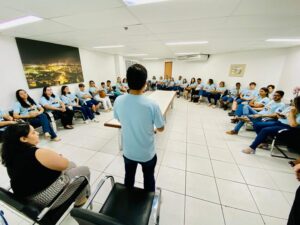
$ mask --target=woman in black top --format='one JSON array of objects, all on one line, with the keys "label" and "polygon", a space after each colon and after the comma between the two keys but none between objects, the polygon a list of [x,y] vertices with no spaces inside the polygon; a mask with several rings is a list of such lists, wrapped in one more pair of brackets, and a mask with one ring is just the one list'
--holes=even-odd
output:
[{"label": "woman in black top", "polygon": [[[58,193],[53,193],[53,187],[57,187],[58,181],[66,181],[65,183],[76,176],[84,175],[89,179],[90,173],[88,167],[75,167],[77,166],[61,155],[49,149],[36,147],[39,142],[39,136],[32,126],[27,123],[21,123],[9,126],[4,133],[2,149],[1,153],[2,163],[7,169],[12,189],[15,195],[22,198],[34,201],[37,205],[45,206],[51,202],[48,196],[56,196],[63,187],[64,182],[60,190],[54,190]],[[76,204],[80,205],[85,201],[87,196],[89,193],[89,187],[77,199]]]}]

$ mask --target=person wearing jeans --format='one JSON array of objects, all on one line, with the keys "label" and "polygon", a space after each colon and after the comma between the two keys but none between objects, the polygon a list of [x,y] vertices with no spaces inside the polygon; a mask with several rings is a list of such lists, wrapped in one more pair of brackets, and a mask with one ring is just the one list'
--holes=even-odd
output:
[{"label": "person wearing jeans", "polygon": [[155,167],[157,159],[155,150],[154,135],[154,125],[157,131],[162,132],[164,129],[164,119],[157,103],[143,95],[144,90],[147,84],[147,71],[145,67],[139,64],[134,64],[127,69],[127,76],[128,84],[130,89],[129,94],[118,97],[115,102],[114,107],[114,118],[120,121],[122,127],[121,132],[123,144],[123,152],[125,167],[125,186],[131,189],[134,185],[137,164],[141,164],[144,176],[144,188],[146,191],[153,192],[155,191],[155,181],[154,177]]},{"label": "person wearing jeans", "polygon": [[96,120],[91,108],[85,105],[80,106],[79,104],[79,100],[75,95],[71,93],[68,86],[62,86],[61,91],[61,99],[64,104],[68,107],[70,107],[74,110],[76,110],[81,111],[85,123],[88,123],[89,119],[90,120],[94,122],[98,122],[100,121]]},{"label": "person wearing jeans", "polygon": [[[253,106],[264,106],[263,108],[257,108],[253,109],[248,105],[244,105],[244,106],[242,114],[243,115],[245,116],[238,119],[240,120],[238,123],[234,128],[235,129],[225,132],[228,134],[233,135],[238,134],[239,131],[243,126],[245,122],[249,122],[251,121],[254,125],[260,121],[262,121],[260,119],[264,117],[270,119],[275,119],[277,114],[275,113],[279,112],[283,112],[282,111],[286,105],[280,101],[284,97],[284,92],[282,91],[276,91],[276,92],[273,97],[273,100],[268,103],[265,106],[265,104],[268,100],[264,99],[266,98],[261,98],[261,100],[256,103],[254,101]],[[262,110],[258,112],[254,109],[260,109]],[[261,90],[261,95],[264,90],[262,88]]]},{"label": "person wearing jeans", "polygon": [[60,140],[52,127],[48,117],[47,114],[44,113],[44,109],[38,104],[29,96],[25,90],[21,89],[20,89],[16,91],[16,97],[18,101],[15,104],[13,112],[13,117],[16,119],[21,119],[25,120],[30,123],[33,127],[37,127],[42,126],[43,131],[46,138],[52,138],[50,139],[54,141],[58,141]]},{"label": "person wearing jeans", "polygon": [[285,109],[282,113],[277,113],[278,122],[277,120],[276,123],[272,123],[271,126],[265,127],[259,130],[257,135],[255,139],[250,146],[242,151],[243,153],[250,154],[254,154],[256,150],[257,147],[265,141],[267,137],[271,135],[272,136],[276,135],[280,130],[285,129],[289,129],[297,127],[299,127],[300,123],[300,96],[299,96],[294,99],[294,106],[289,107]]},{"label": "person wearing jeans", "polygon": [[155,155],[152,159],[146,162],[140,162],[134,161],[129,159],[124,156],[125,168],[125,175],[126,173],[125,180],[125,185],[128,187],[133,187],[135,182],[135,175],[138,163],[140,163],[142,167],[142,169],[144,176],[144,189],[148,191],[154,191],[155,189],[155,181],[154,174],[155,168],[157,161],[157,156]]}]

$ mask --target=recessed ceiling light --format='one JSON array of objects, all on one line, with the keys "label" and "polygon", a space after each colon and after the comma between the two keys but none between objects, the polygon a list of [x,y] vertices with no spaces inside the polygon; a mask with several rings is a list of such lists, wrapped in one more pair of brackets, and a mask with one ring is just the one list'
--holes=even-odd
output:
[{"label": "recessed ceiling light", "polygon": [[33,16],[26,16],[24,17],[23,17],[8,21],[0,23],[0,30],[8,29],[14,27],[18,26],[35,22],[42,20],[43,20],[42,18]]},{"label": "recessed ceiling light", "polygon": [[195,52],[183,52],[181,53],[175,53],[175,55],[192,55],[199,54],[201,53]]},{"label": "recessed ceiling light", "polygon": [[109,45],[105,46],[100,46],[92,47],[98,49],[102,49],[117,48],[122,48],[126,46],[123,45]]},{"label": "recessed ceiling light", "polygon": [[128,54],[125,56],[137,57],[142,56],[146,56],[149,54],[141,53],[138,53],[134,54]]},{"label": "recessed ceiling light", "polygon": [[188,41],[184,42],[170,42],[164,43],[167,45],[193,45],[206,44],[209,42],[207,41]]},{"label": "recessed ceiling light", "polygon": [[147,4],[156,3],[161,2],[168,1],[170,0],[123,0],[124,3],[128,6],[133,6]]},{"label": "recessed ceiling light", "polygon": [[268,39],[265,41],[270,42],[300,42],[300,39],[296,39],[282,38],[279,38],[275,39]]},{"label": "recessed ceiling light", "polygon": [[151,57],[147,58],[143,58],[143,60],[158,60],[159,58],[154,57]]}]

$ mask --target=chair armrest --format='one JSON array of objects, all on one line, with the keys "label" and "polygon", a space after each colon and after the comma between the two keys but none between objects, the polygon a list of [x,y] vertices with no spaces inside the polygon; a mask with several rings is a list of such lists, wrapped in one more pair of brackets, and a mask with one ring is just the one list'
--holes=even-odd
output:
[{"label": "chair armrest", "polygon": [[115,182],[113,176],[106,176],[102,179],[101,179],[95,190],[90,196],[85,204],[82,208],[85,209],[87,209],[92,203],[97,194],[105,182],[109,179],[110,179],[112,187],[113,187]]},{"label": "chair armrest", "polygon": [[85,176],[77,176],[73,178],[68,182],[68,183],[62,190],[53,200],[49,205],[50,206],[45,207],[40,213],[37,217],[38,222],[39,221],[55,206],[58,201],[60,201],[60,196],[62,196],[68,191],[70,186],[76,181],[81,178],[85,178],[84,179],[81,185],[76,189],[78,190],[79,188],[83,188],[82,185],[84,184],[88,184],[88,178]]},{"label": "chair armrest", "polygon": [[103,225],[124,225],[124,224],[113,218],[105,215],[101,213],[97,213],[86,209],[84,209],[75,208],[71,210],[71,216],[78,220],[79,224],[82,224],[79,222],[84,222],[84,224]]}]

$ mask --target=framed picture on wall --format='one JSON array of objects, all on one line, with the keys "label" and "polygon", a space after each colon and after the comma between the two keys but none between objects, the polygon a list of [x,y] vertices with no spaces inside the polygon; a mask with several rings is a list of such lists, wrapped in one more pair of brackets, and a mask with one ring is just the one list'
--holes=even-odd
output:
[{"label": "framed picture on wall", "polygon": [[238,77],[243,77],[245,72],[246,64],[231,64],[229,74],[229,76]]},{"label": "framed picture on wall", "polygon": [[67,84],[75,83],[79,83],[84,81],[81,64],[79,52],[78,48],[45,42],[26,39],[20,38],[16,38],[16,41],[19,52],[23,66],[24,71],[27,82],[30,89],[36,88],[40,88],[46,86],[57,86]]}]

